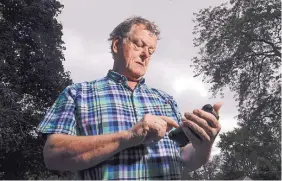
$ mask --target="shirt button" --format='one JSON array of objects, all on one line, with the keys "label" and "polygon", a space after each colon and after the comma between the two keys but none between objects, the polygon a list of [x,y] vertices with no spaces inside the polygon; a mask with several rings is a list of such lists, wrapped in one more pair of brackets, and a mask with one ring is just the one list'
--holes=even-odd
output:
[{"label": "shirt button", "polygon": [[118,179],[119,178],[119,174],[116,170],[116,172],[114,172],[114,178],[112,179]]}]

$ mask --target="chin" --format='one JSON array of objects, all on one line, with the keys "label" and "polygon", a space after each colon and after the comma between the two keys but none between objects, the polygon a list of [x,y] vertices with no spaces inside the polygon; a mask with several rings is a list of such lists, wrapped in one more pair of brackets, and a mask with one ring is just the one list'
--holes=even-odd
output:
[{"label": "chin", "polygon": [[132,71],[132,76],[136,79],[138,79],[144,76],[145,74],[145,72],[141,71],[143,72],[139,71],[134,71],[133,73]]}]

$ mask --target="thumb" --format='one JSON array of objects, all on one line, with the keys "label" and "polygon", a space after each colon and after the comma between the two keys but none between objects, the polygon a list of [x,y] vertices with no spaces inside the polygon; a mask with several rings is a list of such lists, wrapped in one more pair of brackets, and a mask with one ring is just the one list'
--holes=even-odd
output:
[{"label": "thumb", "polygon": [[215,103],[213,107],[216,112],[217,113],[218,113],[220,109],[223,104],[223,102],[217,102],[216,105]]}]

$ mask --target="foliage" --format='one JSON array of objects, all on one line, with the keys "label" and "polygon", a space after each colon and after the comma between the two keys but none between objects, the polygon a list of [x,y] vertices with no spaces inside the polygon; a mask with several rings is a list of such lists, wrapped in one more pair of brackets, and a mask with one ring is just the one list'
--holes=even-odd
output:
[{"label": "foliage", "polygon": [[[2,0],[0,4],[0,106],[0,179],[44,179],[54,174],[47,171],[43,162],[42,151],[44,140],[36,135],[35,129],[45,112],[53,103],[60,91],[66,86],[72,83],[68,72],[65,72],[62,63],[64,57],[62,52],[64,49],[62,38],[62,25],[55,19],[63,7],[57,0]],[[59,175],[62,173],[54,173]]]},{"label": "foliage", "polygon": [[221,134],[221,140],[218,146],[221,148],[222,154],[221,155],[223,162],[221,166],[222,173],[218,174],[218,179],[235,179],[247,175],[253,179],[281,179],[281,108],[281,99],[280,95],[281,89],[281,1],[277,0],[231,0],[229,4],[225,4],[200,10],[200,12],[195,14],[196,19],[194,45],[200,48],[199,56],[193,58],[193,64],[195,76],[203,75],[203,81],[211,84],[212,86],[210,90],[214,96],[219,94],[223,96],[223,90],[227,88],[236,94],[234,97],[238,104],[239,115],[237,116],[239,128],[227,133]]}]

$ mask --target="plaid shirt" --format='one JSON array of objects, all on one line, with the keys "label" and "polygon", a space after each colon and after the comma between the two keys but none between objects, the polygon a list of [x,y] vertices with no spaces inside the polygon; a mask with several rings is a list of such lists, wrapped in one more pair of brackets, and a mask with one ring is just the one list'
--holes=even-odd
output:
[{"label": "plaid shirt", "polygon": [[[144,79],[141,79],[135,89],[131,90],[127,84],[127,79],[123,76],[110,70],[106,77],[96,81],[74,84],[67,87],[60,95],[48,112],[43,121],[39,124],[38,131],[42,133],[59,133],[84,136],[95,135],[108,134],[130,129],[146,114],[161,115],[171,117],[179,123],[181,119],[181,114],[175,102],[172,97],[161,91],[147,87]],[[181,171],[180,148],[172,141],[168,137],[168,133],[166,133],[163,139],[156,143],[128,148],[122,151],[103,162],[91,168],[79,172],[80,179],[104,179],[108,180],[115,179],[121,180],[162,179],[168,180],[175,179],[181,179]]]}]

